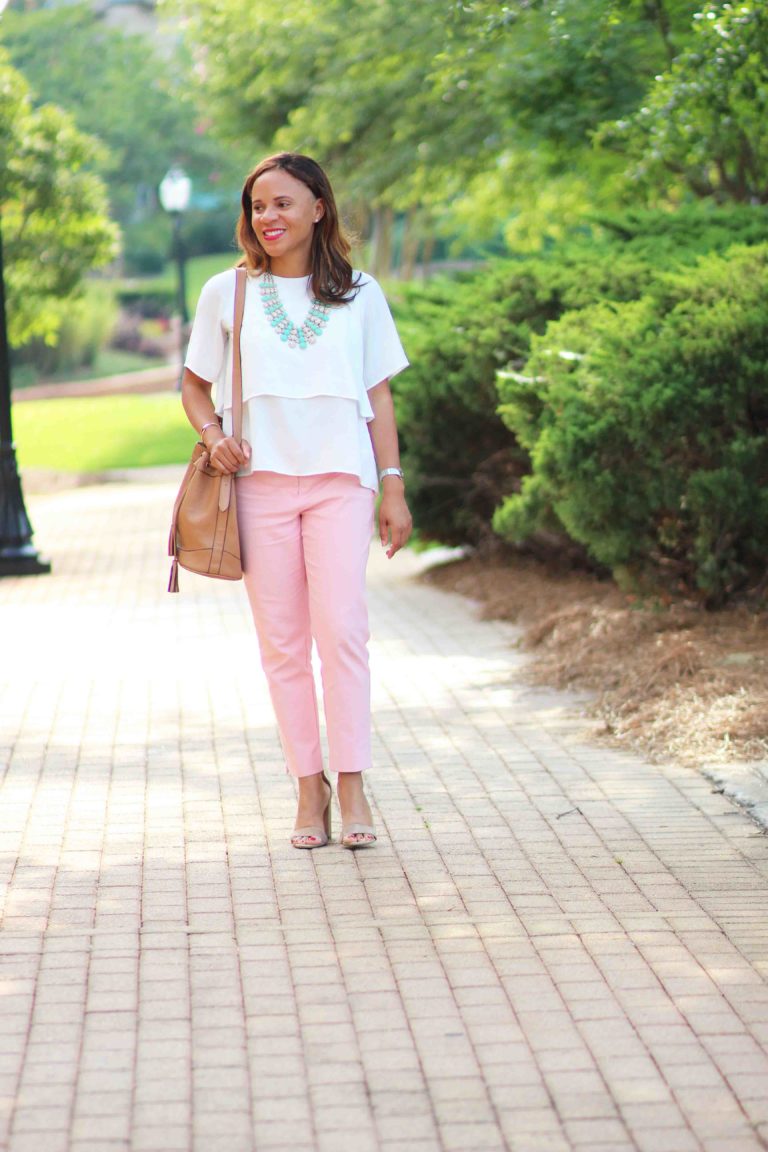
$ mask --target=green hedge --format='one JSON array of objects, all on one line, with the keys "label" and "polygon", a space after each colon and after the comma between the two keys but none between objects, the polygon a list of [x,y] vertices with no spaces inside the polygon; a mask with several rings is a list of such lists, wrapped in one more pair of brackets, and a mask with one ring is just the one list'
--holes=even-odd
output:
[{"label": "green hedge", "polygon": [[[164,212],[158,211],[143,220],[126,225],[123,230],[123,253],[124,271],[127,276],[148,276],[162,274],[169,261],[173,259],[174,245],[171,218]],[[184,255],[189,260],[201,256],[231,251],[233,264],[237,254],[234,236],[237,212],[231,207],[206,211],[195,209],[185,212],[181,224],[181,232]]]},{"label": "green hedge", "polygon": [[[413,367],[393,382],[414,520],[422,538],[481,545],[494,538],[493,511],[504,504],[504,515],[494,523],[505,539],[558,546],[597,564],[597,553],[569,535],[530,454],[536,442],[532,434],[544,402],[534,386],[522,379],[534,371],[526,366],[534,339],[561,319],[579,327],[578,314],[602,304],[608,316],[635,314],[624,307],[659,292],[671,272],[693,266],[702,253],[725,251],[735,241],[750,245],[768,241],[768,212],[763,207],[686,205],[675,211],[630,211],[596,220],[579,235],[539,257],[498,261],[474,275],[401,289],[394,308]],[[505,417],[499,415],[498,371],[512,371],[519,379],[500,384]]]},{"label": "green hedge", "polygon": [[152,285],[149,281],[144,283],[138,282],[135,286],[124,283],[117,290],[117,300],[122,308],[148,319],[167,319],[178,309],[178,290],[172,283]]},{"label": "green hedge", "polygon": [[736,204],[720,206],[707,202],[683,204],[672,211],[640,209],[596,216],[593,222],[603,233],[608,242],[617,242],[624,249],[652,263],[660,272],[668,261],[675,265],[693,262],[698,256],[713,252],[723,252],[735,244],[753,245],[768,242],[768,207]]},{"label": "green hedge", "polygon": [[420,535],[447,543],[484,543],[492,536],[491,517],[501,499],[516,488],[529,468],[528,453],[512,439],[498,413],[496,374],[501,367],[522,364],[530,353],[531,337],[570,309],[580,309],[602,298],[626,300],[636,297],[652,279],[653,269],[640,259],[607,249],[593,250],[581,242],[558,258],[500,262],[468,280],[439,283],[406,292],[395,310],[413,367],[392,382],[409,479],[409,498]]},{"label": "green hedge", "polygon": [[768,244],[702,257],[694,267],[659,277],[639,301],[599,304],[564,317],[534,341],[534,352],[522,373],[508,372],[499,379],[502,418],[531,456],[531,475],[524,479],[520,493],[506,497],[493,522],[504,538],[520,542],[539,530],[559,524],[625,585],[699,597],[712,606],[763,578],[768,558]]}]

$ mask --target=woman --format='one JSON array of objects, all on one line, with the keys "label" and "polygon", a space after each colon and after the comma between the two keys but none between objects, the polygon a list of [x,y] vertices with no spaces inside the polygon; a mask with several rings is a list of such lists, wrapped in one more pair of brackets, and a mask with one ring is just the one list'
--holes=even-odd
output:
[{"label": "woman", "polygon": [[[215,276],[203,287],[189,344],[182,386],[184,410],[210,453],[211,464],[224,473],[236,473],[238,518],[245,581],[288,770],[298,781],[298,812],[291,842],[296,848],[313,849],[329,843],[332,788],[323,770],[311,656],[313,637],[320,657],[330,770],[336,774],[344,847],[365,848],[377,840],[361,777],[371,760],[370,691],[365,573],[378,485],[382,491],[378,518],[381,541],[390,559],[408,540],[412,526],[404,491],[389,378],[408,365],[381,288],[371,277],[353,271],[330,183],[318,163],[300,154],[282,153],[263,160],[246,178],[237,233],[248,275],[242,335],[243,437],[239,444],[232,436],[230,349],[235,281],[234,269]],[[218,383],[215,408],[211,385]]]}]

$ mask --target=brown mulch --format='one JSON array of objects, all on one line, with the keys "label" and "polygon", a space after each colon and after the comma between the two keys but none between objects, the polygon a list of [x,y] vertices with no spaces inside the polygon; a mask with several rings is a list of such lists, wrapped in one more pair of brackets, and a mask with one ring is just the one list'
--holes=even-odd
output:
[{"label": "brown mulch", "polygon": [[423,578],[436,586],[468,596],[479,604],[484,617],[512,621],[521,628],[521,646],[533,656],[527,674],[536,682],[594,691],[595,701],[591,711],[598,722],[596,732],[609,741],[633,748],[654,759],[672,758],[691,764],[768,758],[768,612],[741,605],[711,613],[695,606],[644,603],[619,591],[612,583],[579,571],[560,572],[534,559],[518,558],[502,563],[470,559],[431,568]]}]

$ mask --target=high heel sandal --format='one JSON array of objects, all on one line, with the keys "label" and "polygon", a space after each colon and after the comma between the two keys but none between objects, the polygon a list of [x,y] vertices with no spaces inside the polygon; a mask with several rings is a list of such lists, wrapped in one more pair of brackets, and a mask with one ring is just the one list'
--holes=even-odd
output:
[{"label": "high heel sandal", "polygon": [[[377,840],[377,836],[370,824],[342,824],[341,829],[341,840],[342,848],[372,848]],[[352,836],[366,836],[366,840],[352,840]]]},{"label": "high heel sandal", "polygon": [[[343,808],[342,810],[342,826],[340,842],[343,847],[349,849],[367,848],[373,846],[377,839],[374,828],[370,824],[366,824],[343,820]],[[366,800],[365,805],[368,810],[370,819],[370,809]],[[358,811],[362,810],[359,806],[360,798],[358,795]],[[339,776],[339,784],[341,781],[341,776]]]},{"label": "high heel sandal", "polygon": [[[342,826],[341,843],[344,848],[351,849],[355,849],[371,847],[375,844],[377,839],[374,828],[372,826],[355,823],[350,823]],[[356,836],[361,836],[366,839],[352,839]]]},{"label": "high heel sandal", "polygon": [[329,781],[323,772],[322,777],[329,790],[328,799],[323,814],[323,827],[309,826],[295,829],[291,836],[291,845],[298,849],[313,849],[326,846],[331,838],[331,805],[333,792]]}]

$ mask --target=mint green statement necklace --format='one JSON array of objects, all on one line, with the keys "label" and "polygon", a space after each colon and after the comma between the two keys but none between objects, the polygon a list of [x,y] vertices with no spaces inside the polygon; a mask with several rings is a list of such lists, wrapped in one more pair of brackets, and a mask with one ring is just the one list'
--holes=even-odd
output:
[{"label": "mint green statement necklace", "polygon": [[280,299],[275,281],[271,273],[266,271],[260,276],[259,287],[266,316],[271,326],[282,341],[290,347],[305,350],[321,336],[328,322],[330,311],[329,306],[315,299],[303,323],[298,327],[290,320]]}]

